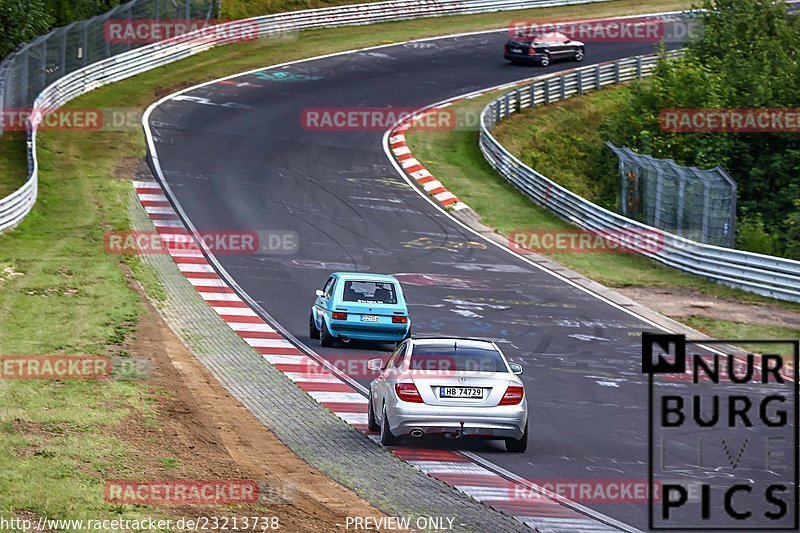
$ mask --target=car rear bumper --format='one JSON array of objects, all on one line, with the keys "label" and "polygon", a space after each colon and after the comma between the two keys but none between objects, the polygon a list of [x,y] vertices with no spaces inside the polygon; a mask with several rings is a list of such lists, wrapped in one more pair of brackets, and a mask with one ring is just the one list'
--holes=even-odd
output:
[{"label": "car rear bumper", "polygon": [[410,323],[393,325],[387,324],[377,324],[373,325],[335,321],[331,321],[329,328],[330,333],[336,337],[345,337],[351,339],[374,341],[396,342],[405,339],[409,333]]},{"label": "car rear bumper", "polygon": [[418,429],[427,435],[455,434],[461,431],[463,421],[463,436],[473,436],[495,438],[507,438],[520,439],[523,435],[528,416],[525,402],[515,406],[503,406],[484,408],[460,408],[414,404],[399,401],[393,409],[388,409],[389,426],[395,436],[409,435],[413,430]]},{"label": "car rear bumper", "polygon": [[504,54],[504,58],[509,61],[524,63],[540,63],[545,54],[524,55],[526,54]]}]

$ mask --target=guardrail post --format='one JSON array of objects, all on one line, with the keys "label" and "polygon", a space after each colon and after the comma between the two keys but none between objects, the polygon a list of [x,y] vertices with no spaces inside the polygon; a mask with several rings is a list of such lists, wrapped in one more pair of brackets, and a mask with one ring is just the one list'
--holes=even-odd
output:
[{"label": "guardrail post", "polygon": [[617,61],[614,64],[615,84],[619,84],[620,82],[620,63],[621,62]]},{"label": "guardrail post", "polygon": [[637,79],[641,80],[642,78],[642,58],[643,57],[639,56],[636,59],[636,61]]},{"label": "guardrail post", "polygon": [[676,228],[676,232],[679,236],[683,236],[683,215],[685,203],[685,182],[682,176],[679,173],[678,178],[679,184],[677,213]]},{"label": "guardrail post", "polygon": [[566,75],[562,75],[560,78],[560,100],[565,100],[566,98]]},{"label": "guardrail post", "polygon": [[584,71],[581,70],[577,71],[577,92],[579,96],[583,96],[583,72]]},{"label": "guardrail post", "polygon": [[504,97],[504,112],[503,116],[506,117],[510,115],[510,94],[506,93]]},{"label": "guardrail post", "polygon": [[516,99],[515,106],[516,112],[521,112],[522,110],[522,104],[521,100],[522,96],[522,93],[520,89],[515,90]]},{"label": "guardrail post", "polygon": [[601,81],[601,69],[600,65],[596,65],[595,68],[595,86],[596,90],[600,90],[602,86]]},{"label": "guardrail post", "polygon": [[708,229],[709,207],[709,189],[708,185],[705,181],[703,184],[703,202],[702,231],[702,243],[708,243]]}]

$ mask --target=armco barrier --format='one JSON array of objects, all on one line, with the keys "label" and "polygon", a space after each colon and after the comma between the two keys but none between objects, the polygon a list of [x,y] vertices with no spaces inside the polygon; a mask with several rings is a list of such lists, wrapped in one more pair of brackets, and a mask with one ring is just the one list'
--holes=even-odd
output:
[{"label": "armco barrier", "polygon": [[640,223],[603,208],[575,194],[522,163],[496,140],[491,131],[498,122],[515,112],[561,100],[606,86],[639,79],[652,73],[657,61],[657,56],[640,56],[541,77],[524,86],[504,94],[486,106],[481,114],[480,148],[484,156],[493,168],[518,189],[537,203],[549,209],[564,219],[588,230],[601,232],[605,236],[637,232],[658,233],[663,239],[663,245],[656,250],[641,247],[638,252],[680,270],[709,278],[721,283],[766,296],[792,301],[800,301],[800,262],[792,260],[703,244]]},{"label": "armco barrier", "polygon": [[[259,35],[268,38],[286,32],[300,31],[304,29],[349,26],[436,16],[474,14],[486,12],[600,2],[605,0],[399,0],[393,1],[306,10],[252,18],[246,20],[258,26]],[[214,41],[200,31],[135,49],[97,62],[65,75],[48,86],[40,93],[33,104],[34,109],[46,111],[55,109],[72,99],[95,89],[237,40],[237,32],[218,32]],[[37,198],[38,162],[36,158],[36,139],[38,124],[29,124],[28,160],[30,169],[27,181],[20,189],[0,200],[0,231],[14,227],[30,212]],[[241,20],[227,24],[242,24]]]}]

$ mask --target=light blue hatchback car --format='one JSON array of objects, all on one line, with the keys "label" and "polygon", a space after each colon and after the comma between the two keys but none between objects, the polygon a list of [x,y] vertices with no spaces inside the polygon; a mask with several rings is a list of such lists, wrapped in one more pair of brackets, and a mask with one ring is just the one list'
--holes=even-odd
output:
[{"label": "light blue hatchback car", "polygon": [[347,344],[352,339],[371,341],[399,343],[410,336],[411,322],[402,289],[398,280],[388,275],[335,272],[329,278],[322,289],[316,291],[316,298],[309,320],[309,334],[312,339],[319,339],[322,347],[331,347],[337,339]]}]

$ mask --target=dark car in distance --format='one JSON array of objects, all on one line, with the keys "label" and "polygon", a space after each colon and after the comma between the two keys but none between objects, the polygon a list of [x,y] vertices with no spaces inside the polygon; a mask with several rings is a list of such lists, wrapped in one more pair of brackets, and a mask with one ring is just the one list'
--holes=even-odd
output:
[{"label": "dark car in distance", "polygon": [[537,63],[545,67],[554,61],[563,60],[583,61],[585,54],[585,46],[583,42],[571,39],[565,35],[555,32],[522,39],[511,39],[505,44],[504,53],[504,58],[514,64]]}]

